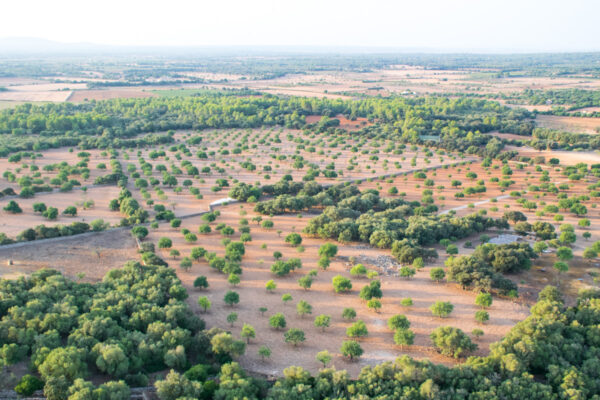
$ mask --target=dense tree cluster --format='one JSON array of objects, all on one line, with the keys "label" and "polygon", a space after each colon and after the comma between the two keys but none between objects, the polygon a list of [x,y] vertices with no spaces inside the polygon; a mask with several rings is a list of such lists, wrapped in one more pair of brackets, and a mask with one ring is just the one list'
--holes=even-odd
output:
[{"label": "dense tree cluster", "polygon": [[473,288],[488,291],[494,289],[503,294],[516,296],[517,286],[511,281],[501,275],[505,273],[515,273],[531,268],[531,259],[537,259],[537,255],[527,243],[516,243],[497,245],[488,243],[478,246],[474,252],[470,255],[449,258],[446,262],[447,270],[447,280],[459,283],[464,288]]},{"label": "dense tree cluster", "polygon": [[[217,398],[245,397],[249,399],[267,398],[272,399],[297,398],[322,399],[331,398],[412,399],[423,400],[443,398],[484,399],[526,398],[533,399],[575,398],[579,399],[596,398],[600,393],[598,370],[598,334],[597,330],[600,293],[596,290],[590,290],[581,294],[576,306],[567,309],[554,288],[550,287],[541,292],[539,301],[532,309],[532,315],[516,325],[503,340],[492,346],[491,354],[486,357],[472,357],[459,366],[447,367],[427,361],[417,361],[402,355],[396,361],[365,367],[356,380],[351,380],[347,372],[325,368],[313,377],[301,367],[290,367],[284,370],[284,376],[268,388],[239,372],[237,385],[220,386]],[[459,328],[440,327],[431,335],[438,349],[446,354],[455,355],[477,347]],[[346,341],[341,351],[349,357],[359,356],[363,351],[356,341]],[[220,374],[229,383],[228,368],[239,368],[236,364],[228,365]]]},{"label": "dense tree cluster", "polygon": [[[45,392],[50,399],[66,398],[65,392],[72,393],[84,390],[116,390],[128,392],[127,385],[141,386],[147,383],[149,373],[167,368],[183,369],[195,360],[203,360],[211,356],[210,349],[205,348],[206,335],[201,332],[205,324],[193,314],[186,303],[187,293],[171,268],[158,266],[145,266],[131,260],[123,268],[110,271],[101,283],[95,285],[70,281],[54,270],[41,269],[29,278],[20,278],[14,281],[0,280],[0,325],[1,363],[8,366],[30,356],[32,368],[40,374],[45,383]],[[92,371],[99,371],[115,381],[97,389],[82,379],[89,378]]]},{"label": "dense tree cluster", "polygon": [[508,108],[497,103],[479,99],[431,97],[427,98],[369,98],[356,101],[294,97],[284,98],[268,95],[246,97],[232,93],[209,92],[193,97],[118,99],[77,104],[50,104],[39,105],[27,104],[0,111],[0,156],[7,156],[12,153],[33,151],[70,146],[78,146],[83,149],[100,148],[128,148],[158,145],[173,142],[173,134],[157,134],[156,132],[180,129],[247,128],[278,125],[290,128],[307,128],[322,131],[342,131],[333,123],[306,124],[305,117],[309,115],[322,115],[328,117],[343,114],[352,119],[363,117],[378,123],[374,126],[366,127],[358,134],[370,137],[386,137],[409,143],[423,143],[422,136],[437,136],[440,141],[430,141],[429,145],[495,157],[502,149],[502,142],[480,133],[495,130],[530,133],[532,128],[528,111]]}]

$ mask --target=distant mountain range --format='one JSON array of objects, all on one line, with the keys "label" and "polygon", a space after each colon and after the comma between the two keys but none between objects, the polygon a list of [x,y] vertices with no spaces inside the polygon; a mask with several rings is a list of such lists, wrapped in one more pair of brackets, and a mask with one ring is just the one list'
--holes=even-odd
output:
[{"label": "distant mountain range", "polygon": [[69,43],[31,37],[9,37],[0,39],[0,57],[20,55],[111,55],[133,54],[140,55],[164,55],[199,53],[207,54],[232,55],[307,54],[375,54],[408,53],[440,53],[439,49],[423,48],[399,48],[379,47],[343,46],[137,46],[109,45],[85,42]]}]

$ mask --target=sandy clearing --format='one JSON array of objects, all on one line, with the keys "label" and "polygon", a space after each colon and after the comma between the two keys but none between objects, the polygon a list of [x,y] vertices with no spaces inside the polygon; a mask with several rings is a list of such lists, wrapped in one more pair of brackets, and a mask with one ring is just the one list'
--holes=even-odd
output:
[{"label": "sandy clearing", "polygon": [[14,91],[10,91],[0,92],[0,100],[8,101],[31,102],[63,102],[68,99],[72,92],[70,91]]},{"label": "sandy clearing", "polygon": [[594,134],[598,133],[597,129],[600,128],[600,118],[582,117],[561,116],[547,115],[538,115],[536,118],[537,125],[552,129],[565,130],[578,133],[583,133]]},{"label": "sandy clearing", "polygon": [[595,163],[600,163],[600,153],[589,151],[578,151],[550,150],[539,151],[530,147],[525,146],[519,147],[510,145],[505,147],[505,150],[513,150],[518,151],[519,155],[531,157],[542,156],[547,158],[545,159],[554,158],[558,158],[561,164],[568,165],[574,165],[580,163],[584,163],[588,164]]},{"label": "sandy clearing", "polygon": [[[414,279],[406,280],[390,276],[383,277],[383,310],[379,313],[370,312],[357,296],[360,287],[367,283],[367,279],[352,279],[355,287],[350,294],[336,295],[331,288],[331,279],[338,274],[349,276],[347,265],[336,258],[327,271],[319,273],[309,292],[298,287],[296,280],[310,269],[316,268],[318,246],[324,241],[314,238],[304,238],[303,245],[306,251],[299,253],[284,242],[285,235],[293,230],[298,231],[307,223],[311,215],[304,214],[303,219],[293,215],[276,216],[274,230],[265,230],[250,222],[252,238],[242,262],[243,269],[242,282],[236,289],[229,286],[225,276],[213,270],[203,261],[196,263],[188,273],[176,267],[180,261],[170,258],[167,251],[162,253],[176,269],[185,286],[190,289],[190,304],[198,312],[197,300],[199,296],[207,295],[214,305],[211,311],[202,315],[209,327],[218,326],[238,334],[244,322],[252,324],[257,330],[257,337],[249,346],[246,355],[240,358],[242,365],[252,371],[267,374],[280,375],[283,368],[291,364],[302,366],[315,373],[320,364],[313,358],[317,352],[326,349],[337,355],[334,360],[335,367],[348,369],[352,376],[356,376],[362,367],[407,354],[420,359],[425,358],[451,365],[454,360],[439,355],[431,349],[428,334],[439,325],[450,325],[459,327],[467,332],[479,326],[472,317],[477,309],[473,304],[475,293],[463,291],[452,285],[432,283],[429,278],[429,266],[418,273]],[[516,323],[528,314],[527,307],[507,301],[497,300],[491,311],[492,321],[483,328],[486,334],[481,341],[481,350],[476,354],[486,354],[488,344],[499,339]],[[339,356],[339,347],[345,336],[345,330],[350,324],[340,318],[343,307],[354,307],[367,325],[370,333],[369,337],[360,341],[366,353],[359,363],[348,363]],[[154,241],[163,236],[170,237],[183,257],[188,255],[191,248],[198,245],[222,255],[223,251],[219,234],[199,235],[198,244],[186,244],[179,231],[165,225],[152,232],[148,240]],[[417,336],[415,345],[402,351],[393,345],[392,335],[386,325],[387,318],[398,313],[406,314]],[[283,342],[283,332],[268,328],[268,316],[276,312],[284,312],[289,326],[305,330],[307,341],[296,350]],[[282,278],[274,277],[269,270],[275,249],[281,251],[285,258],[300,257],[303,263],[302,270]],[[222,222],[237,228],[241,207],[248,213],[242,217],[249,219],[254,215],[249,205],[231,205],[220,208],[221,216],[211,226]],[[376,256],[389,254],[389,250],[379,250],[360,244],[340,245],[339,256]],[[450,301],[456,306],[452,316],[443,320],[432,317],[428,307],[436,300]],[[332,326],[323,333],[313,326],[313,317],[322,313],[332,315]],[[238,306],[231,308],[223,305],[222,298],[227,290],[234,290],[240,293],[242,301]],[[301,318],[295,314],[295,303],[303,298],[313,306],[313,315]],[[207,276],[211,286],[206,292],[193,289],[192,284],[195,277],[202,274]],[[267,344],[274,351],[270,361],[262,362],[256,352],[260,344]],[[202,222],[200,218],[185,219],[181,226],[195,231]],[[265,292],[264,283],[273,278],[279,287],[271,295]],[[231,328],[225,318],[231,311],[239,314],[239,321]],[[294,304],[284,305],[280,299],[283,293],[291,293]],[[409,308],[398,305],[403,297],[411,297],[415,305]],[[260,306],[266,306],[268,311],[263,318],[258,311]],[[277,229],[283,230],[280,238],[276,233]],[[434,265],[443,263],[442,259]]]},{"label": "sandy clearing", "polygon": [[[42,268],[53,268],[73,279],[78,279],[78,274],[85,274],[85,280],[95,282],[101,280],[109,269],[120,268],[128,260],[138,258],[135,241],[127,230],[113,230],[82,238],[75,236],[67,237],[60,241],[40,242],[31,242],[27,247],[13,248],[5,248],[0,245],[0,276],[4,278],[13,277],[17,275],[28,275]],[[6,260],[13,260],[14,265],[7,267]]]}]

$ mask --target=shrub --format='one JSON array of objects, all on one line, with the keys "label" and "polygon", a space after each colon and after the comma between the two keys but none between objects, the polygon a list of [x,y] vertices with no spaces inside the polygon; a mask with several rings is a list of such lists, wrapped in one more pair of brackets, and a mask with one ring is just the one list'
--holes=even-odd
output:
[{"label": "shrub", "polygon": [[13,200],[12,200],[2,209],[7,212],[13,214],[18,214],[22,213],[22,210],[18,204]]},{"label": "shrub", "polygon": [[357,277],[363,277],[366,275],[367,271],[366,267],[362,264],[358,264],[351,268],[350,273],[352,276]]},{"label": "shrub", "polygon": [[14,389],[19,395],[28,397],[32,395],[35,391],[40,390],[44,387],[44,382],[36,377],[29,374],[25,374],[21,379]]}]

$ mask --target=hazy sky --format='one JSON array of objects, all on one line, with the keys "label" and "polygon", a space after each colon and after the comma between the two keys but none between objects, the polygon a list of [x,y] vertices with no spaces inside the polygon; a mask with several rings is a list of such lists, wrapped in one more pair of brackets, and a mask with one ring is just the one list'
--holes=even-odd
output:
[{"label": "hazy sky", "polygon": [[375,46],[455,51],[571,51],[600,50],[600,0],[594,0],[311,0],[100,0],[3,0],[1,7],[3,18],[0,27],[0,37],[35,37],[68,42],[89,42],[120,45],[279,45]]}]

